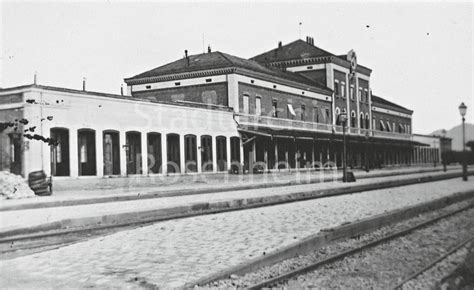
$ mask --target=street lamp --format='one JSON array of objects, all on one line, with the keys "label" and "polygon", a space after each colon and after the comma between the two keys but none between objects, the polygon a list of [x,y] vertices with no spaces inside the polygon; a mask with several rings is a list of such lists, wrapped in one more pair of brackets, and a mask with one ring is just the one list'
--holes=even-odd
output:
[{"label": "street lamp", "polygon": [[444,129],[442,129],[441,134],[440,145],[441,155],[443,167],[443,171],[446,172],[447,170],[447,163],[446,156],[447,154],[445,146],[447,131]]},{"label": "street lamp", "polygon": [[463,149],[463,180],[466,181],[468,180],[467,171],[467,161],[465,143],[465,117],[467,109],[467,106],[462,102],[459,108],[460,115],[462,116],[462,133],[463,139],[462,137]]},{"label": "street lamp", "polygon": [[365,170],[368,174],[369,170],[369,162],[368,153],[369,149],[368,151],[369,143],[369,133],[368,131],[365,135],[366,146],[365,151]]},{"label": "street lamp", "polygon": [[346,145],[345,128],[347,120],[347,116],[344,112],[337,117],[342,125],[343,133],[343,158],[342,162],[343,168],[343,177],[342,181],[345,182],[347,182],[347,177],[346,158]]}]

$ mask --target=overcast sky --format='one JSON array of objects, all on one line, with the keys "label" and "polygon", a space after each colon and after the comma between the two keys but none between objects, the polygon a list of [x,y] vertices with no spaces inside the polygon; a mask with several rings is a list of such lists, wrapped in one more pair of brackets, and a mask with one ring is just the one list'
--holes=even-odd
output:
[{"label": "overcast sky", "polygon": [[38,71],[39,84],[81,89],[83,76],[87,77],[87,90],[119,94],[123,79],[183,57],[185,48],[192,54],[201,53],[209,44],[213,49],[246,58],[251,57],[276,47],[278,42],[289,43],[299,38],[299,22],[301,22],[301,39],[308,35],[314,37],[315,45],[336,54],[342,54],[352,49],[356,51],[359,63],[372,69],[371,86],[374,94],[414,110],[413,125],[415,133],[428,133],[441,128],[449,129],[460,123],[458,107],[463,100],[469,108],[467,120],[474,124],[473,79],[473,6],[471,2],[445,3],[420,2],[416,3],[401,2],[297,3],[255,2],[213,3],[117,2],[113,1],[33,3],[0,1],[2,18],[0,88],[33,83],[33,72]]}]

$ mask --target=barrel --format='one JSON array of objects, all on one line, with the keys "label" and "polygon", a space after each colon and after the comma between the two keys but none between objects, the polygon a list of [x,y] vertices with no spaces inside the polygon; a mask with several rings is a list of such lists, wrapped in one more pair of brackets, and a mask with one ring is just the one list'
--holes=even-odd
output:
[{"label": "barrel", "polygon": [[28,182],[29,186],[33,191],[36,195],[43,196],[51,195],[52,194],[51,187],[51,179],[47,177],[44,171],[35,171],[28,174]]}]

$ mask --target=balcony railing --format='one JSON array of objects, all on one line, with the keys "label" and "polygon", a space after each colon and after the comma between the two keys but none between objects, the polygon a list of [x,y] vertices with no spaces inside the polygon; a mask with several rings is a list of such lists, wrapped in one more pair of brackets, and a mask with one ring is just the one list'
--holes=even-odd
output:
[{"label": "balcony railing", "polygon": [[238,114],[238,120],[239,124],[244,125],[250,125],[253,127],[258,127],[258,126],[271,128],[274,129],[299,129],[307,131],[315,131],[332,132],[333,125],[329,124],[325,124],[309,122],[304,121],[287,119],[262,116],[242,114]]},{"label": "balcony railing", "polygon": [[[239,124],[244,127],[246,126],[250,126],[254,129],[258,129],[258,127],[266,128],[270,128],[274,130],[296,130],[300,130],[314,132],[323,132],[330,133],[334,131],[339,134],[342,134],[342,126],[329,124],[325,124],[280,118],[244,114],[238,113],[236,119]],[[354,128],[346,128],[346,133],[352,135],[368,136],[373,137],[397,139],[408,140],[412,140],[412,135],[408,134],[394,132],[390,132],[374,130],[358,128]]]},{"label": "balcony railing", "polygon": [[410,134],[400,133],[394,132],[390,132],[374,130],[373,129],[372,133],[374,137],[378,137],[395,139],[412,140],[412,135]]}]

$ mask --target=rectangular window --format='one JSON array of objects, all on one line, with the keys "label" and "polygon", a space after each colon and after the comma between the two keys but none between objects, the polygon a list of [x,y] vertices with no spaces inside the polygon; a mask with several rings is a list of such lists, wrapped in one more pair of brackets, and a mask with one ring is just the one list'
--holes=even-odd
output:
[{"label": "rectangular window", "polygon": [[278,100],[272,100],[272,116],[276,118],[278,117],[277,101]]},{"label": "rectangular window", "polygon": [[344,99],[346,97],[345,92],[345,84],[343,81],[341,84],[341,95]]},{"label": "rectangular window", "polygon": [[317,107],[313,107],[313,122],[318,123],[319,123],[319,108]]},{"label": "rectangular window", "polygon": [[367,89],[364,89],[364,98],[365,102],[369,103],[367,102],[369,102],[369,98],[368,91]]},{"label": "rectangular window", "polygon": [[336,96],[339,96],[340,92],[339,91],[339,85],[338,81],[335,81],[334,84],[334,91]]},{"label": "rectangular window", "polygon": [[248,114],[249,114],[249,97],[248,95],[244,95],[243,98],[243,113]]},{"label": "rectangular window", "polygon": [[305,106],[303,103],[301,106],[301,120],[304,121],[305,119]]},{"label": "rectangular window", "polygon": [[288,104],[287,106],[288,110],[287,115],[288,119],[293,119],[294,116],[296,116],[296,114],[293,108],[292,104]]},{"label": "rectangular window", "polygon": [[354,86],[351,85],[350,88],[350,96],[351,100],[354,100]]},{"label": "rectangular window", "polygon": [[330,124],[331,122],[330,117],[330,113],[328,108],[325,109],[326,117],[326,123]]},{"label": "rectangular window", "polygon": [[376,129],[376,120],[374,117],[373,121],[372,128]]},{"label": "rectangular window", "polygon": [[255,102],[255,113],[258,117],[259,116],[261,115],[261,99],[260,97],[256,97]]},{"label": "rectangular window", "polygon": [[408,132],[406,133],[411,134],[411,130],[410,125],[407,125],[408,129]]},{"label": "rectangular window", "polygon": [[362,90],[363,89],[359,88],[358,95],[359,101],[362,101]]}]

